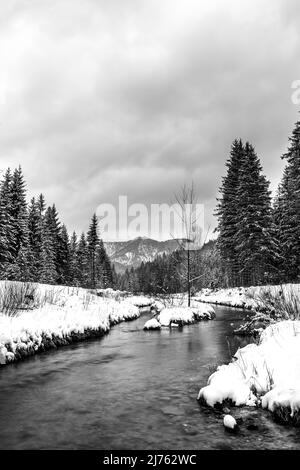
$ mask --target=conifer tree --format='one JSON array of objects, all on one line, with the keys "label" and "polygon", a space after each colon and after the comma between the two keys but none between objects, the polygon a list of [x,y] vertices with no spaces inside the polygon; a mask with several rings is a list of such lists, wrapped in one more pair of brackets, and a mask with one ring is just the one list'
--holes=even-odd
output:
[{"label": "conifer tree", "polygon": [[239,211],[239,201],[237,195],[240,182],[240,173],[244,158],[245,153],[243,144],[241,140],[235,140],[232,145],[231,149],[230,156],[226,163],[227,169],[227,175],[223,178],[222,185],[220,189],[221,196],[218,202],[216,213],[218,220],[218,225],[217,229],[219,233],[218,238],[218,246],[222,258],[225,264],[230,284],[234,285],[238,283],[238,273],[240,268],[240,264],[236,252],[234,238],[236,234],[236,217]]},{"label": "conifer tree", "polygon": [[72,285],[79,285],[78,276],[77,260],[76,258],[78,246],[77,237],[76,232],[74,231],[71,237],[69,247],[69,284]]},{"label": "conifer tree", "polygon": [[97,247],[96,258],[96,277],[98,284],[99,282],[99,287],[104,288],[111,287],[113,283],[113,276],[112,271],[111,264],[104,247],[103,241],[99,239],[99,246]]},{"label": "conifer tree", "polygon": [[47,238],[51,237],[52,249],[54,252],[54,257],[56,276],[57,276],[55,282],[61,284],[63,281],[63,276],[61,268],[62,265],[61,260],[61,226],[59,220],[58,214],[55,205],[48,207],[45,213],[44,220],[44,226],[43,230],[47,232]]},{"label": "conifer tree", "polygon": [[39,211],[41,217],[42,215],[43,217],[46,208],[45,199],[43,194],[40,194],[37,200],[37,207]]},{"label": "conifer tree", "polygon": [[97,278],[97,271],[96,267],[97,257],[100,241],[98,234],[98,222],[96,214],[93,214],[89,229],[87,233],[87,242],[89,257],[89,282],[91,288],[96,288]]},{"label": "conifer tree", "polygon": [[70,283],[70,243],[68,234],[66,226],[62,225],[59,237],[59,263],[60,283],[67,285]]},{"label": "conifer tree", "polygon": [[76,255],[76,272],[75,276],[76,282],[79,286],[84,287],[88,287],[89,283],[89,267],[90,269],[89,260],[89,252],[87,243],[86,238],[83,232],[79,241],[77,250]]},{"label": "conifer tree", "polygon": [[289,141],[289,146],[287,151],[282,158],[286,161],[286,165],[275,202],[274,211],[274,215],[276,223],[278,240],[281,249],[282,267],[286,280],[295,280],[300,278],[300,120],[296,124]]},{"label": "conifer tree", "polygon": [[12,178],[10,190],[11,196],[11,211],[12,225],[13,241],[12,246],[13,254],[14,258],[16,258],[21,245],[27,246],[26,245],[28,241],[28,222],[27,213],[26,192],[24,179],[20,165],[19,168],[14,171]]},{"label": "conifer tree", "polygon": [[50,284],[56,284],[57,281],[56,260],[55,248],[53,242],[53,235],[51,229],[47,223],[45,218],[42,236],[41,255],[41,259],[39,275],[39,282]]},{"label": "conifer tree", "polygon": [[242,284],[257,283],[262,283],[267,275],[268,278],[274,267],[278,254],[278,249],[274,235],[274,228],[271,207],[271,198],[269,188],[269,183],[266,178],[262,173],[262,166],[258,158],[252,145],[246,142],[245,149],[245,155],[240,170],[238,192],[237,190],[238,209],[236,216],[236,232],[233,236],[233,240],[241,269],[242,279]]},{"label": "conifer tree", "polygon": [[43,223],[41,214],[39,208],[38,202],[33,197],[28,210],[28,221],[29,241],[33,257],[34,270],[36,273],[36,280],[38,277],[38,272],[40,268],[41,258],[42,234],[42,223]]},{"label": "conifer tree", "polygon": [[12,217],[11,213],[12,209],[11,204],[12,204],[11,197],[11,182],[12,178],[11,173],[9,168],[5,174],[3,181],[1,182],[0,191],[0,272],[2,276],[5,276],[5,271],[8,264],[12,261],[13,257],[12,244],[13,244],[14,236],[12,221]]},{"label": "conifer tree", "polygon": [[12,264],[8,267],[7,275],[9,279],[14,280],[25,282],[31,282],[36,281],[36,273],[34,261],[34,255],[29,242],[28,241],[25,245],[21,244],[18,254],[16,258]]}]

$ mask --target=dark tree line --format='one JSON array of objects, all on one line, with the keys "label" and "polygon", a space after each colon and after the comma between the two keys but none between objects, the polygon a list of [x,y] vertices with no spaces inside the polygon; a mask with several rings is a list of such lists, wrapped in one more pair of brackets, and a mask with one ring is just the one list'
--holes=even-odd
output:
[{"label": "dark tree line", "polygon": [[[186,254],[183,248],[179,247],[177,251],[157,257],[154,261],[143,263],[136,269],[127,270],[124,274],[118,276],[118,289],[136,292],[143,292],[146,294],[169,294],[185,292],[187,290],[186,275]],[[209,241],[200,249],[194,252],[190,270],[191,284],[191,292],[198,290],[203,287],[221,287],[223,284],[224,274],[219,253],[215,241]]]},{"label": "dark tree line", "polygon": [[12,173],[10,169],[7,170],[0,184],[0,274],[2,279],[48,283],[53,284],[73,285],[92,288],[101,287],[109,287],[113,285],[115,274],[107,255],[102,241],[98,234],[98,223],[96,215],[93,216],[87,234],[82,233],[79,240],[75,232],[70,237],[65,225],[60,222],[58,213],[55,205],[47,207],[43,195],[33,199],[27,205],[26,196],[26,186],[20,166]]}]

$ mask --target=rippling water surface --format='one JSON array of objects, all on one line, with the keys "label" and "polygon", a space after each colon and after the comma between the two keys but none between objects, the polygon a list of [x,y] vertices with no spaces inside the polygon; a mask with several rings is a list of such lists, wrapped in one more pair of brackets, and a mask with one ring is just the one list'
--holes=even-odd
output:
[{"label": "rippling water surface", "polygon": [[[114,327],[107,337],[97,340],[78,344],[36,356],[23,362],[0,369],[0,449],[231,449],[270,449],[283,448],[300,449],[300,431],[274,423],[269,413],[245,408],[233,410],[234,415],[244,420],[238,435],[228,434],[223,428],[221,415],[200,407],[196,400],[199,388],[204,385],[214,366],[228,361],[239,345],[238,340],[229,337],[233,326],[237,326],[243,317],[243,312],[227,308],[217,307],[217,320],[186,327],[182,330],[144,332],[142,328],[148,316],[144,314],[140,319]],[[254,430],[247,429],[254,422]]]}]

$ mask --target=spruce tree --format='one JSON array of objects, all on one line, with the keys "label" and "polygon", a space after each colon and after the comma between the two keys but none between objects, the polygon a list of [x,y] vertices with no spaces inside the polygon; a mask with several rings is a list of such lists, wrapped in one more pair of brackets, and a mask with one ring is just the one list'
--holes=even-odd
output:
[{"label": "spruce tree", "polygon": [[70,242],[66,226],[62,225],[59,237],[59,263],[60,283],[63,284],[68,285],[70,282]]},{"label": "spruce tree", "polygon": [[63,283],[62,263],[61,254],[61,226],[55,204],[54,206],[48,207],[45,213],[44,220],[44,231],[47,227],[47,238],[49,237],[51,238],[52,248],[54,252],[54,260],[55,264],[56,278],[55,282],[59,284]]},{"label": "spruce tree", "polygon": [[14,171],[12,178],[10,191],[11,193],[11,208],[12,228],[13,238],[12,249],[14,258],[16,258],[21,245],[26,246],[28,239],[28,220],[27,213],[26,192],[24,179],[20,165],[19,168]]},{"label": "spruce tree", "polygon": [[77,256],[78,245],[76,232],[74,231],[72,235],[70,240],[69,251],[69,284],[72,285],[79,285],[78,276],[77,261],[76,254]]},{"label": "spruce tree", "polygon": [[36,276],[36,272],[34,260],[34,255],[30,243],[27,242],[25,245],[21,244],[18,254],[16,258],[13,263],[9,265],[7,275],[9,279],[24,282],[32,282],[37,280]]},{"label": "spruce tree", "polygon": [[46,208],[45,199],[43,194],[40,194],[37,200],[37,207],[39,211],[41,217],[42,215],[43,217]]},{"label": "spruce tree", "polygon": [[274,229],[271,206],[271,198],[269,188],[269,183],[266,178],[262,173],[262,166],[258,158],[252,145],[246,142],[245,149],[245,155],[240,169],[238,190],[236,195],[238,202],[238,210],[236,214],[236,232],[233,236],[233,241],[241,269],[241,278],[242,284],[256,283],[260,283],[269,278],[274,268],[278,254],[278,249],[274,235]]},{"label": "spruce tree", "polygon": [[228,274],[229,284],[234,285],[238,284],[238,274],[240,267],[239,260],[236,253],[236,249],[234,239],[237,230],[236,225],[237,220],[236,218],[239,211],[239,201],[237,195],[240,182],[240,175],[241,169],[245,155],[244,147],[241,140],[235,140],[232,145],[231,149],[230,156],[226,163],[227,173],[223,179],[220,191],[221,196],[218,200],[216,214],[218,218],[218,246]]},{"label": "spruce tree", "polygon": [[96,266],[98,250],[100,245],[100,240],[98,234],[98,222],[96,214],[93,214],[89,229],[87,233],[87,242],[89,257],[89,283],[91,288],[96,288],[97,280],[97,271]]},{"label": "spruce tree", "polygon": [[51,229],[47,222],[45,218],[44,223],[42,237],[41,254],[40,259],[41,259],[39,275],[39,282],[50,284],[56,284],[57,280],[56,259],[55,246],[54,248],[53,235]]},{"label": "spruce tree", "polygon": [[289,141],[290,143],[287,151],[282,158],[287,162],[279,188],[274,209],[278,240],[281,248],[282,267],[286,280],[299,280],[300,276],[300,120],[296,124]]},{"label": "spruce tree", "polygon": [[0,274],[5,277],[5,272],[8,265],[13,259],[13,254],[12,247],[14,239],[14,236],[12,220],[12,211],[11,188],[11,182],[12,178],[11,173],[9,168],[5,174],[4,178],[0,186]]},{"label": "spruce tree", "polygon": [[113,281],[113,276],[112,271],[111,264],[104,247],[103,241],[99,239],[99,245],[96,251],[96,262],[95,266],[96,272],[96,277],[99,287],[104,288],[112,287]]},{"label": "spruce tree", "polygon": [[83,232],[79,240],[78,247],[76,253],[76,266],[75,275],[76,281],[80,287],[88,287],[89,283],[90,268],[89,259],[89,252],[87,243],[86,238]]},{"label": "spruce tree", "polygon": [[40,268],[41,260],[42,235],[42,228],[43,220],[39,208],[39,204],[33,197],[29,205],[28,214],[28,221],[29,241],[31,249],[33,256],[33,260],[34,270],[36,273],[35,277],[38,279],[38,273]]}]

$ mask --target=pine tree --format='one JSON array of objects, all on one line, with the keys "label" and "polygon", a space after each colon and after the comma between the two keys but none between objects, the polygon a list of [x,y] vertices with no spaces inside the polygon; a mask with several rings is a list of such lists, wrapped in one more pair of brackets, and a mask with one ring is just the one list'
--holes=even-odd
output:
[{"label": "pine tree", "polygon": [[46,208],[45,199],[43,194],[40,194],[37,201],[37,207],[39,211],[41,217],[42,215],[43,217]]},{"label": "pine tree", "polygon": [[96,214],[93,214],[90,226],[87,235],[87,241],[89,257],[89,283],[91,288],[96,288],[97,278],[97,271],[96,267],[97,255],[100,244],[100,240],[98,234],[98,222]]},{"label": "pine tree", "polygon": [[115,289],[118,289],[118,281],[119,283],[118,275],[115,268],[115,264],[111,265],[112,281],[112,285],[111,287]]},{"label": "pine tree", "polygon": [[271,207],[271,198],[269,188],[269,183],[266,178],[262,173],[262,167],[258,158],[252,145],[246,142],[245,149],[245,155],[240,170],[238,192],[237,190],[238,210],[236,214],[236,232],[233,236],[233,241],[236,245],[235,248],[241,268],[242,279],[242,284],[257,283],[262,283],[266,277],[274,268],[278,252],[274,235],[274,228]]},{"label": "pine tree", "polygon": [[97,282],[100,288],[105,288],[112,287],[113,281],[113,276],[112,271],[111,264],[104,247],[103,241],[99,239],[99,245],[96,252],[96,263],[95,265]]},{"label": "pine tree", "polygon": [[16,258],[13,263],[9,265],[7,272],[7,277],[11,280],[15,280],[25,282],[31,282],[36,281],[36,272],[34,262],[34,256],[33,252],[29,243],[27,241],[26,245],[21,244],[18,254]]},{"label": "pine tree", "polygon": [[38,202],[36,202],[35,198],[32,198],[28,211],[28,221],[29,241],[33,257],[33,262],[35,274],[35,280],[39,279],[38,278],[38,273],[40,268],[41,258],[42,236],[42,226],[43,220],[39,208]]},{"label": "pine tree", "polygon": [[76,268],[75,273],[76,284],[82,287],[88,287],[89,283],[90,266],[89,263],[89,252],[87,243],[86,238],[83,232],[79,240],[78,247],[76,253]]},{"label": "pine tree", "polygon": [[70,243],[68,234],[66,226],[62,225],[59,237],[59,263],[60,283],[67,285],[70,283]]},{"label": "pine tree", "polygon": [[69,251],[69,284],[72,285],[79,285],[78,277],[77,260],[77,255],[78,245],[76,232],[74,231],[72,235],[70,240]]},{"label": "pine tree", "polygon": [[287,151],[282,158],[287,162],[279,188],[275,204],[274,211],[277,230],[277,235],[281,249],[282,267],[286,280],[295,280],[300,278],[300,121],[297,122],[289,140],[290,144]]},{"label": "pine tree", "polygon": [[25,184],[23,176],[21,167],[20,167],[14,171],[12,178],[10,190],[11,196],[11,208],[12,228],[13,238],[12,249],[14,258],[16,258],[20,249],[21,245],[26,246],[28,241],[28,219],[27,214],[26,193]]},{"label": "pine tree", "polygon": [[9,168],[5,174],[3,181],[1,182],[0,191],[0,274],[5,277],[6,266],[12,261],[13,257],[12,244],[13,244],[14,236],[12,221],[12,213],[11,186],[11,182],[12,178],[11,173]]},{"label": "pine tree", "polygon": [[56,276],[55,282],[59,284],[63,283],[62,263],[61,254],[61,226],[55,204],[51,207],[48,207],[45,213],[44,220],[44,231],[46,226],[48,231],[47,236],[51,238],[52,248],[54,252],[54,257]]},{"label": "pine tree", "polygon": [[42,237],[41,254],[41,261],[39,275],[39,282],[50,284],[56,284],[57,279],[56,262],[55,264],[56,258],[55,248],[53,242],[53,235],[50,227],[47,223],[47,219],[45,219],[44,222]]},{"label": "pine tree", "polygon": [[234,239],[236,232],[236,218],[239,211],[239,202],[237,194],[240,183],[240,175],[241,169],[245,155],[244,147],[241,140],[235,140],[232,145],[230,156],[226,163],[227,169],[227,175],[223,178],[222,185],[220,189],[221,196],[218,202],[216,213],[218,220],[218,225],[217,229],[219,233],[218,240],[218,246],[222,258],[225,264],[231,286],[238,284],[238,273],[240,268],[240,264],[237,257]]}]

